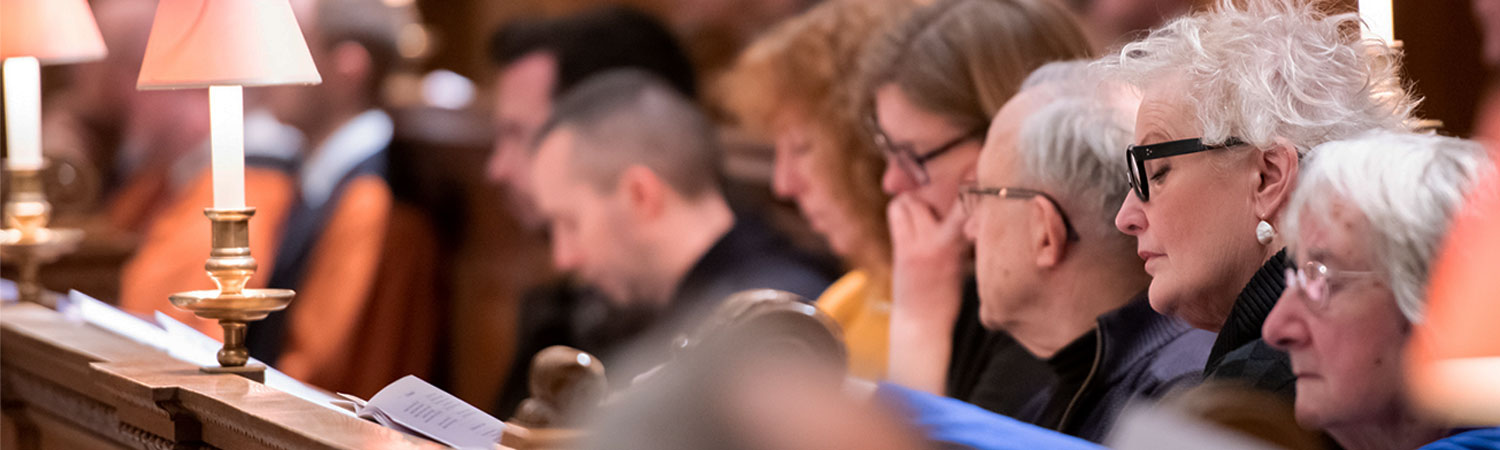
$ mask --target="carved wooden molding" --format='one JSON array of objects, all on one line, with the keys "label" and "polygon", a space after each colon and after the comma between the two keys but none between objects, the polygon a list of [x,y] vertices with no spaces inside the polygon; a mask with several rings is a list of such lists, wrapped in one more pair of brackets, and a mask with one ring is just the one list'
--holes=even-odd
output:
[{"label": "carved wooden molding", "polygon": [[112,435],[104,430],[114,430],[119,422],[113,407],[53,383],[46,379],[7,365],[0,373],[0,378],[5,381],[7,394],[13,395],[6,401],[19,401],[27,407],[43,411],[77,425],[81,428],[103,434],[108,438],[124,442],[123,436]]},{"label": "carved wooden molding", "polygon": [[136,427],[126,422],[119,422],[118,431],[131,443],[144,450],[175,450],[175,446],[173,441],[164,437],[155,434],[141,428]]}]

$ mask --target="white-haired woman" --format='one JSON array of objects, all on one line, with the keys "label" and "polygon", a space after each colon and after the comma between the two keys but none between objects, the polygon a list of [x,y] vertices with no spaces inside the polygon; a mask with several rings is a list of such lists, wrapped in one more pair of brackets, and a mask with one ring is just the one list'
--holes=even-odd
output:
[{"label": "white-haired woman", "polygon": [[1116,75],[1142,88],[1143,98],[1135,129],[1135,144],[1126,151],[1134,195],[1127,196],[1115,221],[1118,229],[1138,238],[1138,252],[1153,280],[1148,291],[1151,304],[1160,312],[1180,317],[1196,327],[1220,333],[1205,369],[1208,376],[1246,379],[1259,388],[1289,393],[1292,379],[1284,355],[1259,341],[1261,325],[1283,289],[1282,239],[1274,226],[1295,186],[1301,158],[1316,145],[1374,128],[1403,129],[1416,102],[1402,90],[1396,71],[1397,55],[1387,46],[1345,31],[1359,21],[1355,14],[1324,15],[1312,5],[1293,0],[1221,1],[1216,9],[1180,18],[1104,60]]},{"label": "white-haired woman", "polygon": [[1448,425],[1419,416],[1404,397],[1402,353],[1414,324],[1422,321],[1429,268],[1454,214],[1480,173],[1491,166],[1483,147],[1473,142],[1431,135],[1377,131],[1353,139],[1319,145],[1287,207],[1282,229],[1296,268],[1286,269],[1287,288],[1263,326],[1268,343],[1289,353],[1296,378],[1296,418],[1301,425],[1324,430],[1346,449],[1411,449],[1436,440],[1449,432]]}]

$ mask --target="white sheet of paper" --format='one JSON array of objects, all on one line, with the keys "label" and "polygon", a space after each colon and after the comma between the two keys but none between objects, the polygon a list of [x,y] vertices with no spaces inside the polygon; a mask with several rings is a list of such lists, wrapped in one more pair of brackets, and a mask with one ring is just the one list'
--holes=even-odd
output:
[{"label": "white sheet of paper", "polygon": [[[217,365],[217,353],[222,344],[194,328],[156,310],[155,315],[156,320],[166,331],[170,338],[170,343],[166,351],[175,358],[195,364],[207,366]],[[340,399],[309,386],[275,369],[268,366],[265,376],[265,385],[292,395],[350,416],[354,414],[332,403]],[[251,358],[249,362],[263,364],[258,360]]]},{"label": "white sheet of paper", "polygon": [[160,349],[168,349],[171,340],[166,331],[151,322],[120,310],[110,305],[75,290],[70,290],[68,298],[77,314],[84,321],[144,344]]},{"label": "white sheet of paper", "polygon": [[458,448],[480,448],[491,449],[499,442],[505,428],[504,423],[452,395],[437,388],[415,376],[408,375],[384,388],[369,400],[367,407],[376,409],[395,422],[407,428],[417,430],[423,435],[443,444]]},{"label": "white sheet of paper", "polygon": [[165,330],[169,337],[169,345],[166,349],[171,356],[180,360],[199,365],[218,365],[216,355],[221,345],[218,341],[179,321],[159,311],[155,311],[154,316],[157,323]]}]

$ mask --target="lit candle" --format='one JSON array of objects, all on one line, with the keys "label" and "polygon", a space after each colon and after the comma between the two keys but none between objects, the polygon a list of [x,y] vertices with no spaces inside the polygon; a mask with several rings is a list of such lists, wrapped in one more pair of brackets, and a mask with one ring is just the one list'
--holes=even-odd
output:
[{"label": "lit candle", "polygon": [[245,209],[244,180],[244,156],[243,107],[242,88],[238,86],[209,86],[211,137],[211,156],[214,209]]},{"label": "lit candle", "polygon": [[7,165],[13,169],[40,169],[42,165],[40,134],[41,127],[40,123],[41,113],[39,61],[34,57],[14,57],[5,59],[3,65],[5,104],[6,131],[9,151]]},{"label": "lit candle", "polygon": [[1394,20],[1392,0],[1358,0],[1358,12],[1366,24],[1363,34],[1364,38],[1378,38],[1389,44],[1394,42]]}]

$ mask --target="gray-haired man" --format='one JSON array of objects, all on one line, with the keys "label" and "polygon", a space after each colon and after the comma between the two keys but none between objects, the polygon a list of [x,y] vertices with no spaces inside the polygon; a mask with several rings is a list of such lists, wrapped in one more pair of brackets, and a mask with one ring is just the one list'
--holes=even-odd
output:
[{"label": "gray-haired man", "polygon": [[1138,396],[1153,397],[1182,382],[1197,380],[1215,336],[1153,311],[1144,294],[1150,281],[1136,255],[1134,239],[1115,230],[1112,222],[1122,196],[1128,192],[1120,150],[1130,142],[1139,97],[1122,84],[1105,82],[1083,61],[1052,63],[1037,70],[995,117],[980,157],[976,183],[961,192],[971,214],[965,233],[975,241],[981,320],[987,328],[1004,329],[1032,353],[1046,361],[1058,375],[1058,385],[1043,402],[1040,425],[1097,442],[1101,441],[1127,401]]}]

